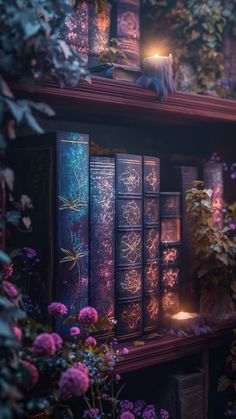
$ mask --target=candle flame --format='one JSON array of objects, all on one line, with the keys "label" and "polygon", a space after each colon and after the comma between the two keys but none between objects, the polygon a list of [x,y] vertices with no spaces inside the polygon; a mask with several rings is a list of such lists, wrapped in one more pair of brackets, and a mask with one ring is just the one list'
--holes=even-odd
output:
[{"label": "candle flame", "polygon": [[180,311],[180,312],[172,316],[173,319],[182,320],[187,319],[194,318],[198,315],[195,313]]}]

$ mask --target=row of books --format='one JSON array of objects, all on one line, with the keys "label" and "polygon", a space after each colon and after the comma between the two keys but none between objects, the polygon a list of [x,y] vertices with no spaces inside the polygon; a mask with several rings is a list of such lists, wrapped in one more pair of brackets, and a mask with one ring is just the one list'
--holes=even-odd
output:
[{"label": "row of books", "polygon": [[[109,157],[89,156],[89,139],[87,134],[58,132],[43,135],[38,139],[30,137],[19,139],[9,152],[8,161],[16,172],[16,192],[24,193],[30,196],[34,204],[32,232],[22,237],[22,233],[14,234],[14,247],[33,247],[41,258],[41,272],[40,279],[28,285],[33,304],[39,304],[43,318],[47,316],[47,304],[52,301],[59,301],[66,304],[71,315],[88,304],[97,308],[100,316],[118,320],[114,331],[119,339],[133,338],[141,334],[155,331],[159,325],[161,313],[177,312],[180,308],[180,285],[186,273],[181,267],[181,235],[183,235],[183,251],[188,258],[187,270],[191,265],[192,253],[188,223],[185,218],[185,206],[184,193],[198,176],[196,167],[181,167],[174,169],[175,174],[172,178],[179,189],[160,193],[160,160],[156,157],[120,154]],[[60,333],[62,329],[62,320],[57,320],[56,328]]]}]

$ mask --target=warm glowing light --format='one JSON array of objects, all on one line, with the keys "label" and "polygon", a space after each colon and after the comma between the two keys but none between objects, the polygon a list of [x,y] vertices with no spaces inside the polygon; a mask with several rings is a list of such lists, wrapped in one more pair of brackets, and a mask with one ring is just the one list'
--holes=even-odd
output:
[{"label": "warm glowing light", "polygon": [[180,312],[172,316],[173,319],[182,320],[193,318],[194,318],[198,315],[195,313],[180,311]]}]

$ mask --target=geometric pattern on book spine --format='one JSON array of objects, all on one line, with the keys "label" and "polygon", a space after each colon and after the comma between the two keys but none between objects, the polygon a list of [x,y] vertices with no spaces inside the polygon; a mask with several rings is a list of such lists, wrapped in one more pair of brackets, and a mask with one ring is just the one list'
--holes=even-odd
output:
[{"label": "geometric pattern on book spine", "polygon": [[113,158],[99,157],[91,157],[90,160],[90,288],[90,305],[96,308],[100,317],[105,317],[110,320],[114,319],[115,313],[115,162]]},{"label": "geometric pattern on book spine", "polygon": [[142,157],[134,155],[122,154],[116,154],[116,252],[116,307],[117,329],[117,335],[120,339],[132,337],[139,335],[142,331]]},{"label": "geometric pattern on book spine", "polygon": [[[69,314],[76,312],[84,306],[88,305],[88,232],[89,178],[89,141],[87,135],[75,133],[57,132],[57,207],[58,221],[57,230],[58,238],[57,242],[58,268],[55,291],[55,296],[57,301],[61,301],[67,305]],[[58,322],[60,327],[61,322]]]},{"label": "geometric pattern on book spine", "polygon": [[223,227],[223,215],[222,211],[223,205],[223,166],[219,163],[209,162],[204,165],[204,177],[205,187],[213,190],[212,198],[213,220],[214,226],[219,229]]},{"label": "geometric pattern on book spine", "polygon": [[159,268],[160,246],[160,164],[160,160],[155,157],[143,156],[143,229],[144,233],[143,240],[143,328],[145,332],[156,329],[159,315]]},{"label": "geometric pattern on book spine", "polygon": [[127,59],[127,65],[135,67],[140,67],[140,4],[140,0],[117,0],[117,38],[121,45],[121,47],[125,54]]}]

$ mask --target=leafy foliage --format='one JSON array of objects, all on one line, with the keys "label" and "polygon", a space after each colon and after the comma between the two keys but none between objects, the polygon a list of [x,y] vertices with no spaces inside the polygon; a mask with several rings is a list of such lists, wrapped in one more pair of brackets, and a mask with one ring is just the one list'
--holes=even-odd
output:
[{"label": "leafy foliage", "polygon": [[213,191],[209,189],[203,189],[203,182],[194,182],[193,188],[187,191],[186,199],[187,209],[191,223],[195,246],[195,253],[198,260],[198,276],[202,281],[204,286],[212,288],[218,287],[229,288],[234,285],[236,272],[236,243],[230,238],[230,229],[227,225],[222,230],[215,227],[213,220],[213,213],[211,196]]},{"label": "leafy foliage", "polygon": [[[191,88],[203,93],[210,92],[225,96],[232,94],[223,84],[218,82],[225,78],[224,71],[223,41],[225,34],[234,33],[236,29],[236,0],[180,0],[176,1],[170,0],[145,0],[144,2],[148,6],[148,15],[154,26],[158,27],[158,36],[160,36],[162,41],[166,39],[175,59],[176,75],[182,64],[186,63],[192,68],[196,78],[195,84]],[[186,86],[180,85],[178,87],[186,88]]]}]

